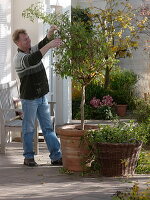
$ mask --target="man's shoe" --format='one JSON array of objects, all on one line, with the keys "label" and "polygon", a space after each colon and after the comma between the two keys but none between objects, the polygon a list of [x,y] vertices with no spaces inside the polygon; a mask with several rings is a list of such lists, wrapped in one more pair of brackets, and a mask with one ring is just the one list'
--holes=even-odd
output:
[{"label": "man's shoe", "polygon": [[31,166],[29,167],[33,167],[37,166],[37,164],[34,159],[35,158],[25,158],[24,161],[24,165]]},{"label": "man's shoe", "polygon": [[62,158],[60,158],[60,159],[55,161],[51,161],[51,164],[55,166],[59,165],[63,165],[62,160]]}]

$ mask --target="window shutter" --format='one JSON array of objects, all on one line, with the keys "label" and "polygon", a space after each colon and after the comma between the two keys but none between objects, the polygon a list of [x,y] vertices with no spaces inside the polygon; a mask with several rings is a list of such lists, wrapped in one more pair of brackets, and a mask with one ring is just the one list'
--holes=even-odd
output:
[{"label": "window shutter", "polygon": [[11,0],[4,0],[6,1],[0,0],[0,83],[2,83],[7,82],[11,80],[11,44],[11,26],[10,22],[11,12]]}]

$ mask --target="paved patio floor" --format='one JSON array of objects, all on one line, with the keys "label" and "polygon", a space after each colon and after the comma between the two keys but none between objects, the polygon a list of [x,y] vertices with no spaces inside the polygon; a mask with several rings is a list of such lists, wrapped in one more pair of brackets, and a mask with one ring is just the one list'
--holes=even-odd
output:
[{"label": "paved patio floor", "polygon": [[40,154],[35,157],[35,160],[38,162],[39,166],[34,168],[25,166],[23,166],[22,145],[21,143],[14,143],[16,142],[8,144],[6,155],[0,154],[0,200],[43,200],[106,200],[111,200],[114,193],[118,190],[126,190],[134,184],[134,182],[139,182],[141,187],[145,187],[148,182],[150,183],[150,176],[144,175],[136,175],[130,178],[121,178],[91,177],[82,177],[79,173],[75,173],[71,175],[66,174],[62,174],[60,171],[61,167],[50,166],[50,161],[48,155],[47,149],[45,143],[40,143]]}]

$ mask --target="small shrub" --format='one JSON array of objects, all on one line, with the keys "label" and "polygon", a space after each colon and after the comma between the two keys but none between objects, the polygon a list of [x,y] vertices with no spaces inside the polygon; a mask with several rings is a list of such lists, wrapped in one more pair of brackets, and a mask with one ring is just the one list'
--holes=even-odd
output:
[{"label": "small shrub", "polygon": [[112,94],[114,101],[118,104],[127,104],[131,110],[132,108],[133,110],[134,105],[135,93],[134,95],[135,84],[136,84],[138,80],[138,77],[133,71],[125,69],[123,70],[119,70],[112,72],[111,76],[110,87],[111,91],[112,89]]},{"label": "small shrub", "polygon": [[105,96],[109,94],[111,97],[112,95],[112,94],[110,90],[108,89],[104,89],[103,84],[99,82],[100,83],[95,83],[93,82],[89,84],[86,88],[86,103],[88,104],[93,97],[99,98],[102,99],[104,95]]},{"label": "small shrub", "polygon": [[138,174],[149,174],[150,172],[150,152],[144,151],[143,150],[140,154],[137,164],[136,171],[134,171]]},{"label": "small shrub", "polygon": [[137,183],[135,183],[129,192],[125,192],[117,191],[115,195],[114,195],[112,199],[115,200],[150,200],[150,187],[147,187],[147,189],[141,190],[140,189],[140,188]]},{"label": "small shrub", "polygon": [[143,141],[145,144],[147,141],[147,133],[145,133],[145,126],[144,126],[140,124],[135,124],[133,121],[129,123],[121,122],[114,123],[114,125],[113,126],[109,125],[99,125],[99,129],[97,130],[93,130],[89,131],[86,137],[90,144],[95,144],[95,142],[110,143],[122,143],[135,142],[136,140],[141,141]]},{"label": "small shrub", "polygon": [[135,106],[136,106],[134,111],[133,112],[135,116],[135,118],[136,118],[138,122],[149,122],[150,120],[150,101],[146,101],[143,99],[137,99],[135,102]]},{"label": "small shrub", "polygon": [[[73,118],[73,119],[78,120],[80,120],[81,116],[80,107],[80,102],[78,101],[74,101],[72,105],[73,105],[73,113],[72,111],[73,115],[72,114]],[[91,106],[90,106],[86,104],[85,103],[84,109],[84,113],[86,121],[87,120],[93,119],[94,112],[92,111]]]}]

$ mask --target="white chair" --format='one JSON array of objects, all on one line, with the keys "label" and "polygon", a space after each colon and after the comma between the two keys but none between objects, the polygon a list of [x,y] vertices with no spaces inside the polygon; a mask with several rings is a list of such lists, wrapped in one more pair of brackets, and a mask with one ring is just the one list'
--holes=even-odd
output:
[{"label": "white chair", "polygon": [[[1,153],[5,154],[6,150],[6,146],[9,141],[10,143],[11,134],[13,134],[13,132],[17,131],[21,133],[22,131],[22,121],[20,118],[20,116],[16,116],[16,112],[22,111],[18,109],[15,109],[13,99],[13,97],[18,97],[19,99],[19,95],[17,81],[15,80],[4,84],[0,84],[0,132],[1,138],[0,153]],[[34,150],[37,155],[39,153],[38,134],[38,124],[36,120],[35,126],[36,134],[35,132],[34,141]],[[52,114],[51,119],[54,127],[55,129],[55,125],[54,106],[55,102],[49,102],[49,103],[51,106],[51,110]]]}]

